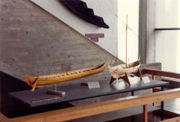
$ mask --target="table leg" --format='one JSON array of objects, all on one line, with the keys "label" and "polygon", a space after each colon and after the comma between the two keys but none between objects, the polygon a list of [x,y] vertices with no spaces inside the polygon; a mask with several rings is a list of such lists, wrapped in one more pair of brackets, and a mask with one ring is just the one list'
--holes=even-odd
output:
[{"label": "table leg", "polygon": [[134,96],[134,91],[131,91],[131,96]]},{"label": "table leg", "polygon": [[131,118],[131,122],[134,122],[134,115],[132,115]]},{"label": "table leg", "polygon": [[143,105],[143,122],[148,122],[148,108],[147,104],[145,105]]},{"label": "table leg", "polygon": [[[131,118],[131,122],[134,122],[134,115],[132,115]],[[134,96],[134,91],[131,91],[131,96]]]},{"label": "table leg", "polygon": [[[164,118],[164,101],[161,101],[161,120],[165,119]],[[161,91],[165,90],[164,89],[163,85],[161,88]]]}]

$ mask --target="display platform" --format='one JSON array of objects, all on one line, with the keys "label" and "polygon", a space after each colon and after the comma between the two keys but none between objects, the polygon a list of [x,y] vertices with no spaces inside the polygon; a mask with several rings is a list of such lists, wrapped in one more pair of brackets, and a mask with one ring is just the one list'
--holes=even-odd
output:
[{"label": "display platform", "polygon": [[118,94],[126,92],[131,92],[133,93],[135,91],[140,90],[157,87],[163,87],[169,84],[170,83],[166,82],[155,80],[150,80],[150,82],[148,82],[140,81],[135,83],[130,86],[129,86],[126,84],[121,82],[113,85],[109,85],[109,81],[103,81],[99,82],[100,86],[100,88],[89,89],[88,87],[80,84],[74,84],[66,86],[62,86],[56,87],[56,90],[65,92],[65,96],[62,97],[62,96],[47,94],[47,90],[50,89],[55,89],[54,86],[50,87],[46,87],[37,89],[33,92],[30,90],[21,91],[15,92],[10,92],[9,95],[20,102],[21,102],[29,106],[30,107],[35,107],[39,106],[52,104],[59,103],[69,102],[79,100],[90,98],[103,96],[107,95]]}]

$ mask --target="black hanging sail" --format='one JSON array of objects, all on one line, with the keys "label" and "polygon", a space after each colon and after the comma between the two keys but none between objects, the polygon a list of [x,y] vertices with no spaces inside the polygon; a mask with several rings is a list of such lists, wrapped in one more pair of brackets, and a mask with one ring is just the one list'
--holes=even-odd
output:
[{"label": "black hanging sail", "polygon": [[63,5],[67,7],[70,11],[79,17],[90,23],[95,25],[99,27],[108,28],[110,27],[104,22],[103,18],[98,16],[94,15],[94,13],[93,9],[88,8],[86,3],[80,0],[59,0]]}]

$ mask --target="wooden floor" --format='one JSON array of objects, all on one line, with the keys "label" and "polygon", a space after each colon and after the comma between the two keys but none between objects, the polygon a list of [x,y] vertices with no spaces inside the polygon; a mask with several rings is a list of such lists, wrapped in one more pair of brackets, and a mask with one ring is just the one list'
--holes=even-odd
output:
[{"label": "wooden floor", "polygon": [[180,98],[178,98],[174,100],[165,101],[165,110],[168,110],[172,112],[176,113],[180,115]]},{"label": "wooden floor", "polygon": [[[133,116],[120,119],[119,119],[108,121],[106,122],[142,122],[143,118],[142,119],[142,114],[138,114],[138,115]],[[161,121],[160,113],[159,109],[158,111],[150,112],[148,114],[148,122],[157,122]],[[168,119],[173,117],[169,115],[165,115],[165,118],[163,119]]]}]

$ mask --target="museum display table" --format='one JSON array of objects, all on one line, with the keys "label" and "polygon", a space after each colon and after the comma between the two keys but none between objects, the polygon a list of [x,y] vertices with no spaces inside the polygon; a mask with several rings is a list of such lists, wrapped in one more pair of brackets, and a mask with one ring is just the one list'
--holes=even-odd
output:
[{"label": "museum display table", "polygon": [[[144,81],[140,81],[130,86],[123,84],[109,85],[109,82],[107,81],[103,81],[99,82],[100,86],[100,88],[96,88],[90,89],[86,86],[82,86],[81,84],[74,84],[66,86],[61,86],[54,88],[54,86],[45,88],[41,88],[37,89],[33,92],[30,90],[21,91],[13,92],[9,93],[12,97],[20,102],[21,102],[28,105],[30,107],[36,107],[38,106],[52,104],[57,103],[61,103],[74,101],[79,100],[90,98],[103,96],[107,95],[118,94],[127,92],[131,92],[132,95],[134,95],[134,91],[152,88],[157,87],[161,87],[162,91],[164,86],[168,85],[168,83],[166,82],[155,80],[150,80],[150,82],[146,83]],[[65,91],[65,96],[63,97],[59,97],[58,95],[54,95],[48,94],[46,93],[48,89],[54,89],[62,91]]]}]

